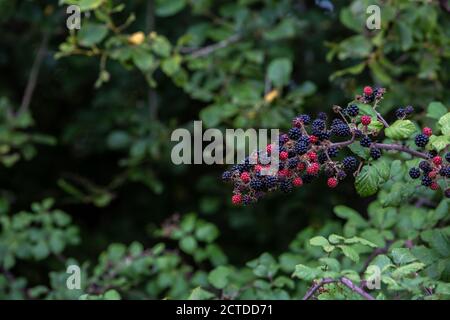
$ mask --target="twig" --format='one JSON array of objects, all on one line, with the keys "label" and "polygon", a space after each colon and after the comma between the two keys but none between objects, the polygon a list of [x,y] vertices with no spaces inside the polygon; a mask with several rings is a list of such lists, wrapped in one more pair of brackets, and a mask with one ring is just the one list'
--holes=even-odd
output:
[{"label": "twig", "polygon": [[43,38],[32,66],[24,94],[22,100],[19,110],[16,114],[21,114],[27,111],[31,102],[32,97],[34,92],[38,77],[41,65],[46,53],[50,34],[49,31],[45,31],[43,37]]},{"label": "twig", "polygon": [[394,150],[403,152],[420,158],[427,159],[429,158],[428,154],[424,153],[414,150],[410,149],[407,147],[403,145],[395,144],[372,143],[372,146],[376,148],[387,150]]},{"label": "twig", "polygon": [[241,35],[239,34],[234,34],[228,38],[221,41],[217,43],[198,49],[191,51],[190,49],[186,49],[182,50],[186,53],[189,53],[190,58],[197,58],[201,57],[206,56],[218,50],[226,47],[241,40]]},{"label": "twig", "polygon": [[358,286],[354,284],[351,280],[345,277],[342,277],[338,280],[337,280],[330,278],[325,278],[323,279],[318,283],[312,286],[307,292],[303,298],[303,300],[308,300],[318,289],[326,284],[338,282],[342,283],[344,285],[354,292],[358,294],[364,298],[368,300],[375,300],[375,298]]},{"label": "twig", "polygon": [[389,125],[386,121],[381,115],[378,111],[374,110],[377,116],[377,118],[387,129],[389,126]]}]

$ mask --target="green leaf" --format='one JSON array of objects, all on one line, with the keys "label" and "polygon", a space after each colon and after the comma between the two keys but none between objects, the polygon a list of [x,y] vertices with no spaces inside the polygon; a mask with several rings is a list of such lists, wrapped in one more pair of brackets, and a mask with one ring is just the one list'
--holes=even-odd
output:
[{"label": "green leaf", "polygon": [[398,264],[404,264],[412,262],[418,259],[411,253],[410,249],[404,248],[393,248],[391,254],[395,263]]},{"label": "green leaf", "polygon": [[447,113],[447,108],[440,102],[436,102],[436,101],[430,103],[427,108],[427,117],[432,118],[437,120]]},{"label": "green leaf", "polygon": [[186,0],[157,0],[156,3],[156,9],[155,11],[157,16],[164,17],[166,17],[174,15],[180,11],[185,7],[187,3]]},{"label": "green leaf", "polygon": [[303,280],[307,281],[311,281],[315,279],[319,278],[322,273],[322,271],[316,268],[312,268],[301,264],[295,266],[295,270],[293,274],[293,277],[297,277]]},{"label": "green leaf", "polygon": [[360,227],[364,227],[368,226],[368,224],[366,220],[362,218],[358,212],[353,209],[343,205],[339,205],[334,207],[334,211],[337,216],[343,219],[350,221],[355,225]]},{"label": "green leaf", "polygon": [[409,120],[397,120],[389,127],[385,129],[385,132],[386,136],[392,139],[397,140],[406,139],[410,137],[416,130],[414,123]]},{"label": "green leaf", "polygon": [[153,55],[148,51],[140,47],[135,47],[132,53],[132,58],[134,63],[141,71],[145,72],[150,70],[155,67],[155,60]]},{"label": "green leaf", "polygon": [[196,229],[195,235],[198,240],[203,241],[210,243],[214,241],[217,237],[219,234],[218,228],[214,225],[209,223],[207,224],[198,226]]},{"label": "green leaf", "polygon": [[448,112],[439,119],[438,124],[439,124],[441,128],[441,132],[445,135],[450,135],[450,112]]},{"label": "green leaf", "polygon": [[434,149],[439,152],[444,149],[445,149],[448,144],[450,144],[450,135],[446,135],[440,136],[432,135],[429,140],[429,145]]},{"label": "green leaf", "polygon": [[109,289],[111,290],[106,291],[104,295],[104,298],[107,300],[120,300],[121,298],[120,294],[115,290],[113,289]]},{"label": "green leaf", "polygon": [[82,12],[97,9],[101,4],[105,2],[105,0],[81,0],[76,4],[79,5],[81,13]]},{"label": "green leaf", "polygon": [[398,268],[392,272],[392,277],[397,278],[397,279],[411,274],[412,273],[414,273],[424,268],[425,266],[425,264],[417,262],[413,262],[415,263],[408,264],[404,266]]},{"label": "green leaf", "polygon": [[193,289],[189,297],[187,298],[190,300],[207,300],[213,298],[214,296],[215,295],[210,292],[205,290],[200,287],[196,287],[198,288]]},{"label": "green leaf", "polygon": [[228,277],[231,273],[232,272],[230,268],[223,266],[219,266],[210,272],[208,276],[208,280],[215,288],[219,289],[223,289],[228,283]]},{"label": "green leaf", "polygon": [[373,248],[377,247],[377,245],[370,241],[359,237],[353,236],[355,237],[349,238],[344,240],[344,243],[348,244],[352,244],[359,243],[363,245],[373,247]]},{"label": "green leaf", "polygon": [[269,64],[267,73],[268,79],[272,81],[275,86],[280,87],[289,83],[292,70],[292,61],[287,58],[279,58],[274,60]]},{"label": "green leaf", "polygon": [[197,247],[197,243],[196,239],[192,236],[187,236],[183,238],[182,238],[179,243],[181,249],[187,253],[191,254],[195,251]]},{"label": "green leaf", "polygon": [[342,251],[344,255],[350,259],[355,262],[358,262],[359,260],[359,256],[357,252],[352,248],[348,246],[344,245],[339,245],[336,247],[339,247]]},{"label": "green leaf", "polygon": [[178,72],[180,69],[181,60],[182,60],[180,55],[176,55],[171,57],[170,57],[163,60],[162,63],[161,67],[165,74],[169,76],[171,76]]},{"label": "green leaf", "polygon": [[86,47],[90,47],[102,41],[106,37],[108,30],[106,26],[102,24],[97,23],[87,22],[83,26],[78,33],[78,41],[81,45]]},{"label": "green leaf", "polygon": [[363,197],[371,196],[377,192],[380,178],[377,169],[373,166],[367,165],[362,168],[362,170],[357,176],[355,180],[355,187],[358,194]]},{"label": "green leaf", "polygon": [[329,243],[327,239],[322,236],[318,236],[314,237],[309,241],[311,245],[316,246],[324,246],[329,245]]}]

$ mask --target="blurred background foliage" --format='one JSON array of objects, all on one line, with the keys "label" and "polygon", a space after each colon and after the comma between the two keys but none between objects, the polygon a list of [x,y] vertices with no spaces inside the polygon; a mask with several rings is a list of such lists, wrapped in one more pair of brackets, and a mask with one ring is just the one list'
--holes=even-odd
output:
[{"label": "blurred background foliage", "polygon": [[[181,127],[192,128],[193,120],[202,120],[204,127],[231,128],[288,128],[292,117],[301,112],[331,112],[331,105],[345,103],[366,84],[386,86],[389,92],[379,110],[393,120],[393,108],[412,103],[420,120],[431,100],[450,105],[449,83],[450,71],[450,12],[444,1],[369,0],[341,1],[244,0],[232,1],[188,0],[124,1],[102,0],[62,0],[58,1],[0,0],[0,138],[1,184],[0,217],[9,220],[3,225],[0,246],[0,260],[4,268],[26,277],[30,285],[63,283],[64,274],[55,273],[70,256],[80,261],[98,262],[89,292],[103,294],[101,276],[103,268],[108,269],[107,256],[120,257],[128,254],[142,260],[141,269],[153,263],[144,257],[160,254],[178,242],[184,252],[198,254],[194,264],[218,266],[226,262],[239,267],[266,251],[275,255],[285,252],[300,230],[311,237],[324,227],[339,233],[340,227],[332,209],[337,204],[348,205],[364,214],[373,198],[357,200],[352,182],[347,182],[331,193],[324,193],[324,183],[315,183],[290,195],[272,196],[251,207],[237,208],[231,206],[228,189],[220,181],[221,166],[175,166],[170,162],[171,130]],[[161,234],[161,227],[191,212],[191,218],[206,224],[195,236]],[[129,291],[129,297],[158,297],[173,279],[159,276],[158,281],[149,282],[146,295]],[[66,6],[77,3],[82,9],[81,29],[69,31],[66,26]],[[369,4],[378,4],[381,9],[381,30],[368,30],[365,26]],[[178,254],[169,252],[159,266],[169,274],[180,263]],[[41,223],[48,227],[35,235],[19,235],[24,226]],[[8,255],[13,242],[27,242],[18,257]],[[185,298],[187,284],[181,284],[168,296]],[[18,223],[18,233],[8,240],[6,225]],[[47,293],[54,298],[74,298],[62,292]],[[32,209],[38,215],[11,213],[30,210],[30,203],[36,203]],[[38,287],[31,297],[46,295],[46,289]],[[9,297],[20,297],[24,283],[17,283],[17,294]],[[193,283],[201,285],[207,280],[201,275]],[[197,241],[205,241],[205,248],[197,251]],[[164,248],[152,246],[166,238]],[[107,249],[111,243],[124,243]],[[114,299],[118,292],[108,292]],[[51,211],[54,206],[64,211]],[[289,286],[289,279],[280,281]],[[52,213],[41,217],[43,211]]]}]

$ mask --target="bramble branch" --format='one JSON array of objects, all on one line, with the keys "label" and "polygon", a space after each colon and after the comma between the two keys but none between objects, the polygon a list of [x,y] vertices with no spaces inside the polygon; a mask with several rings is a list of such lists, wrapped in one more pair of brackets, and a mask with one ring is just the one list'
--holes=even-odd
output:
[{"label": "bramble branch", "polygon": [[330,283],[334,283],[338,282],[344,285],[354,292],[358,294],[367,300],[375,300],[375,298],[358,286],[354,284],[351,280],[346,277],[342,277],[338,280],[337,280],[330,278],[325,278],[323,279],[318,283],[312,286],[307,292],[303,298],[303,300],[307,300],[320,288],[325,285]]}]

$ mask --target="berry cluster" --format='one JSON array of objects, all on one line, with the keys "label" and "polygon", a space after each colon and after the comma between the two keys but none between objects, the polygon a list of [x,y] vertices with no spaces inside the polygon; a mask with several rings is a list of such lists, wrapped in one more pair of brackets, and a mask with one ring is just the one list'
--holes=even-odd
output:
[{"label": "berry cluster", "polygon": [[[362,114],[357,104],[351,103],[345,108],[334,106],[333,111],[341,116],[328,123],[326,113],[320,112],[314,120],[310,115],[304,114],[299,115],[292,120],[292,127],[285,133],[280,135],[278,143],[267,145],[266,150],[256,151],[241,163],[233,166],[222,174],[223,180],[235,184],[232,199],[233,204],[241,204],[245,205],[255,202],[267,193],[278,190],[287,193],[297,188],[309,183],[323,175],[329,188],[334,188],[349,175],[359,174],[359,162],[354,156],[347,156],[337,160],[341,148],[357,142],[364,148],[369,148],[370,157],[374,160],[379,159],[382,155],[383,144],[379,144],[374,140],[379,133],[370,127],[372,120],[371,116]],[[422,175],[422,184],[434,190],[439,188],[438,179],[442,177],[449,178],[450,166],[442,164],[443,160],[436,152],[430,151],[428,160],[422,161],[419,168],[412,168],[409,175],[416,180]],[[363,89],[363,94],[356,97],[355,101],[366,103],[377,103],[382,99],[385,92],[384,88],[372,88],[367,86]],[[424,128],[421,134],[415,137],[415,144],[422,148],[427,144],[432,133],[431,128]],[[397,118],[402,119],[409,115],[414,111],[413,107],[409,106],[404,108],[399,108],[396,112]],[[278,167],[275,171],[267,164],[270,157],[278,155]],[[449,161],[450,156],[447,152],[445,159]],[[450,191],[446,189],[445,193],[448,198]]]}]

